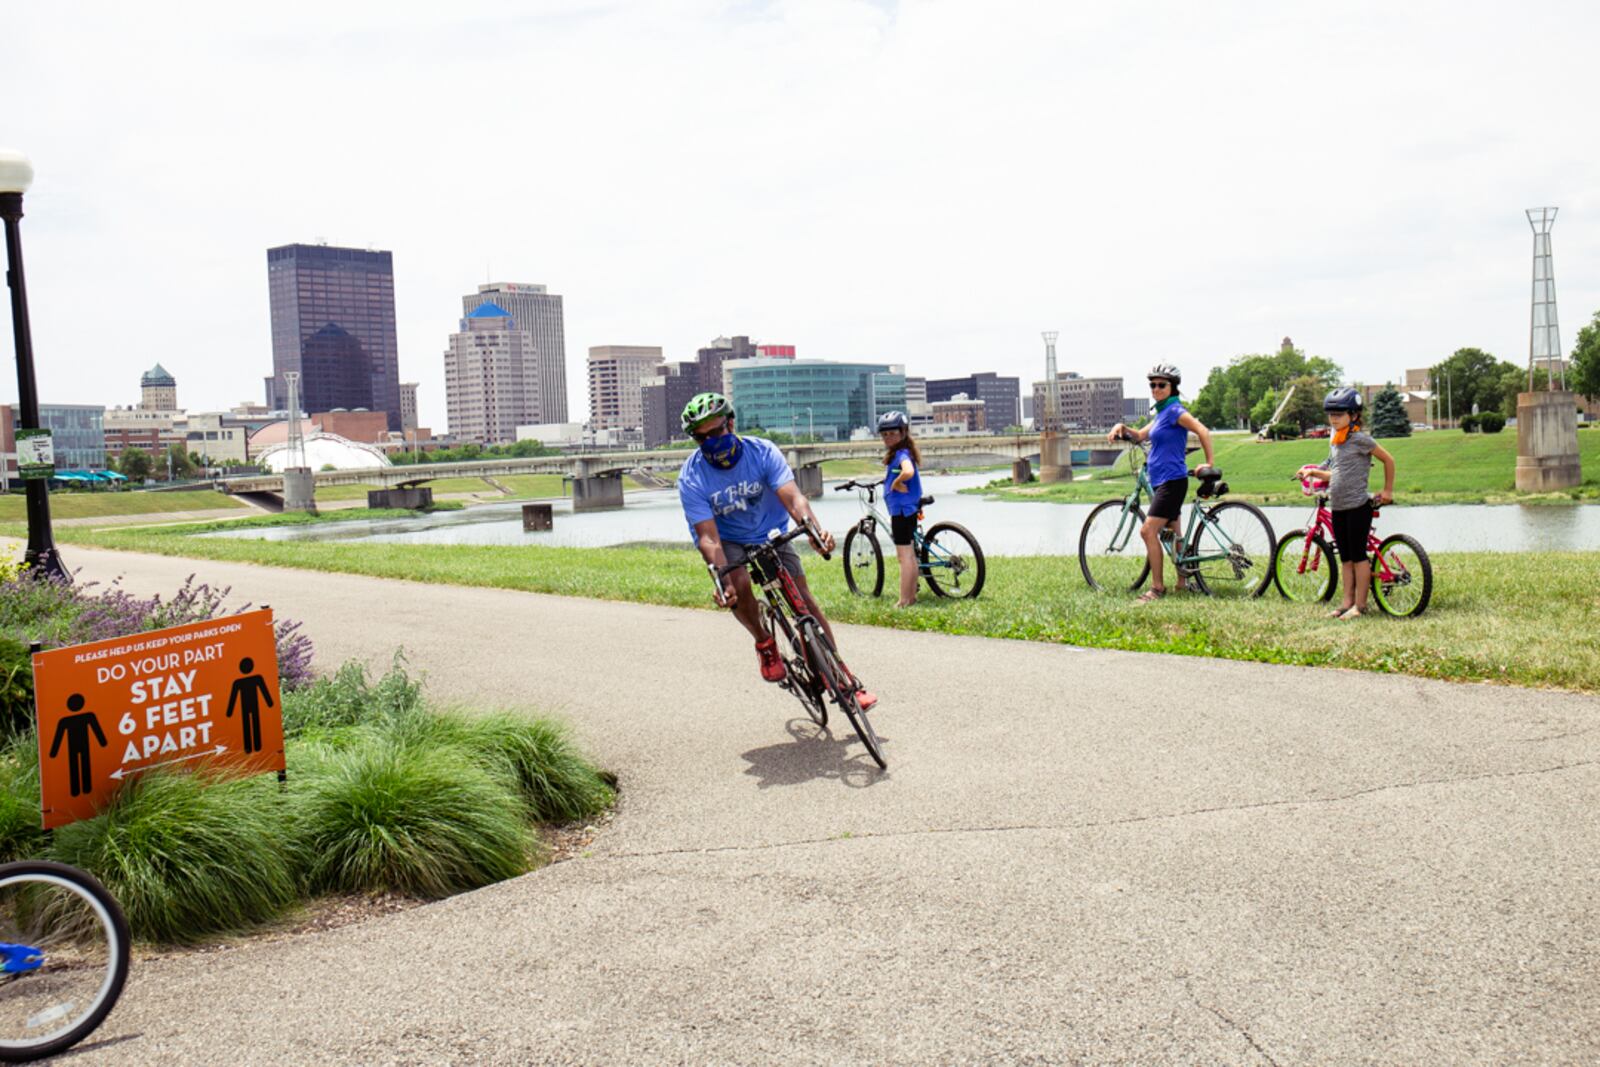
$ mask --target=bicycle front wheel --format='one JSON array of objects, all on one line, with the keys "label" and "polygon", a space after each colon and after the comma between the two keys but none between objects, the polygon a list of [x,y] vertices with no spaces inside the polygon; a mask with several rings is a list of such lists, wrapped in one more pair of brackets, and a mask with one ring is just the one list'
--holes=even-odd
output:
[{"label": "bicycle front wheel", "polygon": [[981,547],[968,530],[956,523],[942,522],[931,527],[923,538],[918,552],[921,575],[937,596],[953,598],[976,598],[982,590],[986,576],[985,560]]},{"label": "bicycle front wheel", "polygon": [[888,768],[881,745],[867,714],[857,706],[856,697],[859,686],[840,661],[832,645],[819,625],[814,623],[810,626],[802,626],[812,662],[837,705],[851,723],[869,754],[882,770]]},{"label": "bicycle front wheel", "polygon": [[858,522],[846,535],[843,552],[845,576],[851,592],[857,595],[877,597],[881,595],[884,579],[884,566],[882,550],[875,535],[875,531]]},{"label": "bicycle front wheel", "polygon": [[23,1062],[63,1052],[92,1032],[107,1016],[120,996],[129,966],[129,933],[124,914],[104,887],[87,873],[61,863],[29,861],[0,865],[0,1062]]},{"label": "bicycle front wheel", "polygon": [[1259,597],[1272,579],[1272,562],[1275,556],[1276,540],[1270,522],[1258,508],[1242,502],[1231,501],[1210,508],[1196,528],[1193,545],[1185,546],[1185,555],[1197,584],[1202,591],[1214,597],[1240,599]]},{"label": "bicycle front wheel", "polygon": [[1292,602],[1309,603],[1329,600],[1333,593],[1338,569],[1333,552],[1321,536],[1312,536],[1308,542],[1306,530],[1296,530],[1284,535],[1277,544],[1273,565],[1273,581],[1282,596]]},{"label": "bicycle front wheel", "polygon": [[1372,592],[1380,607],[1387,614],[1397,617],[1412,617],[1422,614],[1431,599],[1432,584],[1431,563],[1426,552],[1417,540],[1407,535],[1397,534],[1387,538],[1380,544],[1372,562]]},{"label": "bicycle front wheel", "polygon": [[1145,520],[1144,511],[1136,504],[1129,505],[1121,498],[1100,503],[1091,511],[1080,532],[1079,558],[1082,574],[1091,588],[1101,592],[1125,593],[1137,590],[1146,580],[1149,570],[1146,546],[1139,532]]}]

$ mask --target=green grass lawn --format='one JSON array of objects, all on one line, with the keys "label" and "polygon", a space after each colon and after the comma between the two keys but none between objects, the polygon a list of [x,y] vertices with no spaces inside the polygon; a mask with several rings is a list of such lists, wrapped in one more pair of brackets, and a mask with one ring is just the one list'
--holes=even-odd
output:
[{"label": "green grass lawn", "polygon": [[[239,509],[249,509],[249,505],[230,496],[207,489],[188,491],[155,492],[144,490],[129,490],[113,492],[54,492],[50,494],[51,517],[58,520],[187,511]],[[26,499],[23,491],[0,494],[0,522],[26,522]]]},{"label": "green grass lawn", "polygon": [[[1258,601],[1230,602],[1175,596],[1150,606],[1136,606],[1129,597],[1095,594],[1086,587],[1074,561],[1063,557],[1010,557],[991,560],[984,596],[974,603],[929,600],[908,612],[895,611],[891,598],[864,601],[848,593],[839,563],[808,562],[814,588],[831,619],[916,630],[1269,662],[1342,667],[1456,680],[1484,680],[1600,692],[1600,552],[1507,554],[1467,553],[1434,555],[1435,588],[1432,606],[1417,620],[1393,620],[1376,616],[1350,624],[1325,619],[1321,606],[1290,605],[1272,592]],[[298,543],[193,538],[168,531],[64,530],[70,540],[132,550],[425,581],[712,609],[705,570],[695,552],[645,548],[587,549],[461,545]]]},{"label": "green grass lawn", "polygon": [[[1515,489],[1516,436],[1513,430],[1495,434],[1467,434],[1454,430],[1416,432],[1409,438],[1385,439],[1379,443],[1396,458],[1396,495],[1403,503],[1569,503],[1576,501],[1600,503],[1600,431],[1588,430],[1577,433],[1585,478],[1581,487],[1566,492],[1540,495],[1520,494]],[[1257,443],[1251,435],[1215,436],[1215,459],[1231,489],[1231,498],[1271,504],[1297,503],[1304,500],[1291,476],[1301,465],[1325,461],[1329,445],[1325,439]],[[968,492],[990,492],[1003,498],[1087,503],[1126,493],[1133,483],[1126,460],[1111,468],[1067,484],[1006,487]],[[1382,465],[1374,462],[1371,482],[1374,492],[1382,486]],[[1191,467],[1203,461],[1200,452],[1191,454]]]}]

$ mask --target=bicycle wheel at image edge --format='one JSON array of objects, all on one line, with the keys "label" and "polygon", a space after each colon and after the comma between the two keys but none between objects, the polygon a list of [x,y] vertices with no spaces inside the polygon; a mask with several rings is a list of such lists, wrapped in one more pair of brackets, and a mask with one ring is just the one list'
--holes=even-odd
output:
[{"label": "bicycle wheel at image edge", "polygon": [[[1420,543],[1410,535],[1394,534],[1382,541],[1372,562],[1372,594],[1385,613],[1395,617],[1416,617],[1426,609],[1431,599],[1432,584],[1431,561]],[[1386,567],[1389,573],[1389,580],[1382,578]]]},{"label": "bicycle wheel at image edge", "polygon": [[96,879],[74,868],[45,860],[0,865],[0,1062],[23,1062],[59,1053],[82,1040],[101,1024],[120,996],[129,966],[129,934],[126,920],[116,902]]},{"label": "bicycle wheel at image edge", "polygon": [[1138,533],[1145,520],[1145,513],[1136,504],[1124,511],[1125,500],[1121,498],[1102,502],[1089,514],[1080,532],[1079,556],[1080,568],[1087,583],[1096,591],[1122,593],[1135,591],[1146,582],[1149,570],[1146,546]]},{"label": "bicycle wheel at image edge", "polygon": [[819,727],[826,727],[828,719],[825,687],[810,664],[809,654],[803,634],[808,623],[815,627],[815,620],[801,620],[798,635],[782,612],[769,608],[769,629],[776,634],[781,634],[789,654],[784,657],[787,671],[785,685],[804,706],[810,719]]},{"label": "bicycle wheel at image edge", "polygon": [[879,740],[866,713],[855,706],[857,686],[850,678],[840,663],[834,650],[819,625],[806,629],[805,638],[812,655],[812,660],[840,709],[851,723],[869,754],[882,770],[888,766]]},{"label": "bicycle wheel at image edge", "polygon": [[1308,603],[1329,600],[1335,590],[1338,568],[1334,552],[1321,536],[1314,536],[1308,549],[1305,541],[1306,530],[1291,531],[1280,539],[1275,550],[1273,566],[1273,581],[1281,595],[1290,601]]},{"label": "bicycle wheel at image edge", "polygon": [[1277,543],[1269,520],[1257,507],[1231,500],[1211,508],[1194,535],[1197,544],[1186,548],[1186,553],[1198,556],[1192,575],[1201,591],[1213,597],[1241,599],[1259,597],[1272,579],[1272,564]]},{"label": "bicycle wheel at image edge", "polygon": [[918,553],[921,575],[936,595],[951,598],[976,598],[982,590],[986,575],[985,559],[981,548],[969,531],[954,522],[939,522],[928,530]]},{"label": "bicycle wheel at image edge", "polygon": [[845,538],[843,551],[845,576],[851,592],[857,595],[876,597],[881,596],[884,579],[884,565],[882,551],[874,532],[864,524],[858,524],[849,530]]}]

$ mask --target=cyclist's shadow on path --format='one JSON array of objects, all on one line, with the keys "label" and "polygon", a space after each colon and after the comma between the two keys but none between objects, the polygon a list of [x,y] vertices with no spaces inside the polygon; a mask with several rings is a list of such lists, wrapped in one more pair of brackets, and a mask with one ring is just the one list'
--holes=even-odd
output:
[{"label": "cyclist's shadow on path", "polygon": [[785,725],[792,740],[747,751],[741,755],[749,764],[743,773],[757,778],[757,789],[796,785],[819,779],[834,779],[851,788],[868,788],[888,776],[876,766],[848,722],[839,723],[831,720],[828,729],[817,728],[809,719],[795,718]]}]

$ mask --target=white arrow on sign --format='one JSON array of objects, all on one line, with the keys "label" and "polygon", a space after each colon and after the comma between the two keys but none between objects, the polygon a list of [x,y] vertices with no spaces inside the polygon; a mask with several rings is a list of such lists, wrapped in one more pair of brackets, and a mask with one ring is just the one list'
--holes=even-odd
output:
[{"label": "white arrow on sign", "polygon": [[[157,767],[169,765],[189,760],[222,754],[227,750],[227,746],[219,743],[214,749],[167,761],[134,768],[134,771],[153,769]],[[110,774],[111,779],[122,780],[126,772],[123,768],[119,768]]]}]

